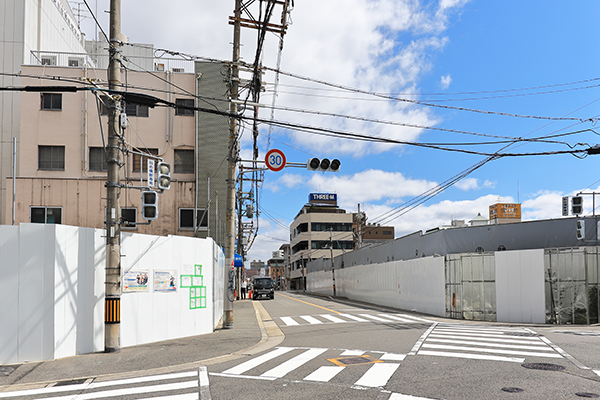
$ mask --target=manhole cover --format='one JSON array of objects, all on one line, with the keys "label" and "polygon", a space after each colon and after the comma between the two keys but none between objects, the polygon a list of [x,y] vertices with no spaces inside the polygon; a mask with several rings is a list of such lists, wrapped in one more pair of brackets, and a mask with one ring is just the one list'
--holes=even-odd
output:
[{"label": "manhole cover", "polygon": [[506,332],[503,334],[511,336],[528,337],[538,337],[542,336],[542,335],[534,333],[526,332]]},{"label": "manhole cover", "polygon": [[354,357],[343,357],[332,359],[327,360],[339,366],[343,366],[374,363],[380,363],[384,361],[373,358],[367,355],[362,356]]},{"label": "manhole cover", "polygon": [[575,393],[578,397],[589,398],[599,398],[600,396],[600,395],[593,393]]},{"label": "manhole cover", "polygon": [[560,365],[555,364],[543,363],[526,363],[521,365],[524,367],[530,369],[544,370],[551,371],[560,371],[565,369],[565,367]]},{"label": "manhole cover", "polygon": [[506,388],[502,388],[502,392],[503,391],[511,393],[519,393],[524,391],[523,389],[515,387],[504,387]]}]

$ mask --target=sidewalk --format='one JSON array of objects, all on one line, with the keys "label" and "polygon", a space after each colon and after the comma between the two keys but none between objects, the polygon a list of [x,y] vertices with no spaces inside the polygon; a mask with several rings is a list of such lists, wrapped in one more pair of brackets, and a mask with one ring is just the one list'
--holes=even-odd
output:
[{"label": "sidewalk", "polygon": [[283,335],[274,323],[267,321],[271,319],[258,301],[244,300],[234,302],[234,323],[232,329],[221,329],[209,334],[124,348],[117,353],[93,353],[49,361],[27,363],[16,365],[0,366],[0,391],[11,391],[44,386],[56,382],[82,380],[93,377],[98,381],[112,379],[120,379],[151,374],[157,374],[187,370],[249,355],[277,345],[283,340]]}]

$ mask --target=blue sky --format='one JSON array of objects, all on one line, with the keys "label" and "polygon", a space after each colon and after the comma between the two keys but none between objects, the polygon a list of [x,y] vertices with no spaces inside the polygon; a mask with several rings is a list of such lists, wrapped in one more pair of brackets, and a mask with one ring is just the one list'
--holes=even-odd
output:
[{"label": "blue sky", "polygon": [[[391,0],[296,0],[282,55],[282,71],[370,92],[393,93],[402,98],[455,108],[432,107],[359,94],[283,75],[275,105],[304,111],[275,111],[276,120],[420,143],[463,143],[455,148],[491,153],[499,151],[505,144],[466,145],[503,139],[321,116],[308,110],[494,136],[531,138],[595,128],[597,123],[566,120],[554,120],[524,117],[570,117],[584,120],[600,116],[599,31],[600,4],[592,1],[515,1],[453,0],[431,1]],[[249,254],[249,259],[266,259],[290,236],[287,228],[311,192],[337,192],[340,206],[353,213],[360,203],[370,221],[484,159],[482,156],[394,144],[384,145],[275,129],[271,132],[270,147],[284,150],[288,161],[303,162],[312,156],[341,159],[341,172],[324,174],[296,168],[266,173],[262,191],[259,235]],[[487,217],[489,204],[521,201],[524,219],[561,218],[561,196],[599,188],[600,155],[580,159],[570,155],[505,157],[490,162],[428,202],[392,222],[398,236],[450,223],[451,219],[471,220],[479,213]],[[123,32],[133,41],[207,57],[231,59],[232,28],[226,23],[235,1],[182,0],[166,11],[157,0],[131,0],[123,3]],[[516,153],[565,151],[572,148],[563,143],[529,143],[512,146],[508,151]],[[580,149],[600,142],[597,134],[588,132],[553,138]],[[245,29],[242,34],[242,55],[247,62],[253,59],[256,33]],[[276,67],[277,38],[268,36],[262,64]],[[261,103],[271,104],[274,75],[266,74],[267,92],[262,94]],[[267,150],[267,127],[261,130],[260,153],[263,157]],[[244,135],[242,157],[249,158],[249,142]],[[98,10],[108,10],[107,0],[98,0]],[[270,118],[270,110],[263,109],[260,117]],[[589,195],[585,210],[592,213]],[[498,115],[486,112],[514,114],[520,117]],[[463,111],[460,107],[487,112]]]}]

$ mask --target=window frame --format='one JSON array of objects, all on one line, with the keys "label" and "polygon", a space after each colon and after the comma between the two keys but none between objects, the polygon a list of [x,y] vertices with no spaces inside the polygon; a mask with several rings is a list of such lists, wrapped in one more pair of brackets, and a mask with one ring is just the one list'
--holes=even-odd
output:
[{"label": "window frame", "polygon": [[[133,152],[132,163],[132,173],[142,173],[142,165],[149,157],[146,155],[142,155],[134,153]],[[158,156],[158,152],[159,152],[158,148],[148,148],[143,150],[148,153],[149,153],[154,156]],[[138,169],[136,169],[136,164],[138,167]]]},{"label": "window frame", "polygon": [[[62,224],[63,207],[62,206],[56,207],[52,206],[30,206],[30,210],[29,217],[30,223],[56,224]],[[44,222],[34,221],[33,220],[32,215],[32,211],[35,209],[39,209],[37,210],[43,209],[44,211]],[[49,216],[48,210],[52,210],[52,215],[54,215],[54,211],[58,210],[59,211],[58,216],[59,214],[59,222],[48,222],[48,214]]]},{"label": "window frame", "polygon": [[121,225],[121,229],[128,230],[137,230],[137,219],[138,211],[137,207],[121,207],[121,221],[131,221],[129,218],[125,220],[123,211],[132,211],[131,216],[133,216],[133,225],[127,225],[123,223]]},{"label": "window frame", "polygon": [[[65,146],[40,145],[39,145],[38,146],[38,170],[57,171],[65,171],[65,150],[66,152]],[[44,163],[50,163],[50,166],[46,167],[42,167],[42,149],[50,149],[50,160],[44,160]],[[55,161],[53,158],[53,149],[56,150],[62,149],[62,161]],[[54,166],[55,163],[58,163],[58,166]],[[60,150],[59,153],[60,156]]]},{"label": "window frame", "polygon": [[193,107],[195,106],[194,101],[194,99],[183,98],[179,98],[175,100],[175,104],[176,102],[175,115],[182,116],[194,116],[195,114],[195,110],[187,108],[179,108],[182,107]]},{"label": "window frame", "polygon": [[40,95],[40,110],[45,111],[62,111],[62,93],[42,92]]},{"label": "window frame", "polygon": [[[188,149],[174,149],[174,158],[173,173],[195,173],[195,151]],[[181,154],[191,155],[191,168],[184,168],[185,167],[190,167],[189,162],[190,160],[184,160],[188,162],[182,163],[178,163],[178,158],[182,159]]]},{"label": "window frame", "polygon": [[[106,172],[108,166],[105,154],[105,150],[104,147],[96,147],[90,146],[88,149],[88,171],[102,172]],[[95,161],[92,164],[92,151],[100,153],[100,161]],[[101,169],[96,168],[91,168],[93,164],[95,166],[99,164]]]},{"label": "window frame", "polygon": [[[196,224],[198,224],[198,220],[202,213],[206,213],[203,216],[203,221],[200,221],[201,223],[198,227],[198,231],[208,231],[209,223],[209,210],[206,208],[180,207],[178,210],[178,230],[187,231],[195,231],[195,227],[192,221],[192,224],[186,223],[186,225],[182,227],[182,211],[192,211],[193,215],[192,217]],[[206,224],[201,224],[204,220]]]}]

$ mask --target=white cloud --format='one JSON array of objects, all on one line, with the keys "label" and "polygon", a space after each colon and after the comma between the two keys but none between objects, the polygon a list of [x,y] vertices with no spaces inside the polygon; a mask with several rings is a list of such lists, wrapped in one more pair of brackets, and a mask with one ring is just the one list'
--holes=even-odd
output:
[{"label": "white cloud", "polygon": [[454,185],[458,188],[465,191],[471,190],[475,190],[485,188],[492,188],[496,185],[493,181],[486,180],[482,182],[478,179],[474,178],[464,178]]},{"label": "white cloud", "polygon": [[449,74],[441,77],[440,84],[441,88],[445,90],[446,89],[448,89],[451,83],[452,79]]}]

